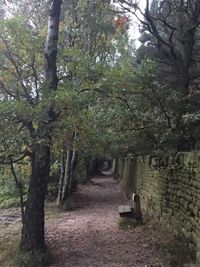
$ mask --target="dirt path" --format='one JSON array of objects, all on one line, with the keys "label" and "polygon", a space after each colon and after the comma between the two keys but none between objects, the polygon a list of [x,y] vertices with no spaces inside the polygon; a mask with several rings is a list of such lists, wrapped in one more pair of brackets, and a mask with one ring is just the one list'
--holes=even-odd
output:
[{"label": "dirt path", "polygon": [[59,218],[54,221],[47,224],[47,239],[50,246],[55,253],[55,263],[50,267],[73,267],[77,266],[82,267],[156,267],[161,266],[159,263],[159,256],[153,247],[149,239],[142,226],[126,230],[119,230],[117,223],[119,219],[118,210],[118,205],[123,204],[123,197],[117,186],[115,181],[110,177],[105,177],[95,180],[104,186],[82,186],[75,195],[75,200],[76,210],[62,213]]},{"label": "dirt path", "polygon": [[11,224],[12,224],[21,220],[21,218],[20,209],[18,208],[10,208],[6,209],[0,209],[0,234],[1,232],[1,228],[5,228],[5,227],[10,225]]}]

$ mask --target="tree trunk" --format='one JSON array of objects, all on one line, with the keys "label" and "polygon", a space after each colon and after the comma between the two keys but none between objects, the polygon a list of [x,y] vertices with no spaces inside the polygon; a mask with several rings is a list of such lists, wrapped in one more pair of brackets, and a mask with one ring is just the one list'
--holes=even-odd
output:
[{"label": "tree trunk", "polygon": [[24,224],[24,220],[25,216],[24,211],[24,205],[23,192],[23,188],[22,184],[18,179],[15,171],[13,162],[12,157],[10,157],[11,163],[9,164],[11,164],[10,168],[11,166],[11,171],[15,181],[15,183],[19,191],[20,202],[21,216],[22,220],[22,224]]},{"label": "tree trunk", "polygon": [[69,182],[70,176],[70,170],[72,155],[72,151],[73,150],[69,149],[68,148],[67,153],[65,167],[65,172],[63,186],[62,190],[62,194],[61,203],[63,204],[66,199],[67,199],[68,189]]},{"label": "tree trunk", "polygon": [[58,207],[61,203],[62,199],[62,193],[64,181],[65,173],[65,158],[63,155],[61,158],[61,164],[60,177],[58,186],[58,190],[57,203]]},{"label": "tree trunk", "polygon": [[74,173],[77,163],[77,161],[78,153],[76,149],[73,149],[72,152],[72,156],[70,164],[69,177],[68,185],[67,190],[67,195],[65,196],[66,200],[67,198],[72,192],[75,185],[75,178]]},{"label": "tree trunk", "polygon": [[68,148],[66,157],[62,156],[61,169],[61,174],[59,184],[57,200],[57,205],[59,205],[63,204],[64,200],[64,197],[66,193],[68,185],[69,177],[70,173],[69,172],[70,168],[71,156],[71,149],[70,151]]},{"label": "tree trunk", "polygon": [[46,249],[45,241],[44,228],[44,205],[45,197],[47,189],[47,184],[49,175],[50,157],[50,148],[48,145],[38,144],[36,146],[32,156],[32,174],[30,178],[30,182],[26,205],[26,210],[25,214],[24,223],[22,230],[21,242],[20,247],[22,251],[38,250],[42,249]]},{"label": "tree trunk", "polygon": [[[34,132],[32,146],[32,155],[31,162],[32,170],[29,187],[25,212],[24,224],[23,225],[20,245],[21,251],[46,250],[44,230],[44,204],[47,188],[50,166],[50,153],[51,131],[49,124],[55,119],[54,104],[53,99],[44,107],[42,119],[38,123],[38,129]],[[57,45],[59,29],[59,23],[62,0],[52,0],[49,13],[48,26],[48,31],[46,40],[44,56],[45,56],[45,90],[43,97],[52,96],[57,87],[58,82],[56,62],[57,58]]]},{"label": "tree trunk", "polygon": [[70,195],[72,193],[75,181],[74,173],[76,166],[78,154],[78,151],[75,149],[68,149],[65,163],[65,166],[61,167],[63,169],[62,172],[59,183],[59,188],[57,200],[57,205],[60,205],[64,203]]}]

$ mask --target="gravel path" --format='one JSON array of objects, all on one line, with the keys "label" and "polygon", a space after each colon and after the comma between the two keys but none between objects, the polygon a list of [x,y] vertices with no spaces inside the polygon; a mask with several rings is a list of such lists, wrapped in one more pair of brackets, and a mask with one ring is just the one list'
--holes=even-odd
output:
[{"label": "gravel path", "polygon": [[117,223],[119,219],[118,210],[118,205],[123,204],[123,197],[115,181],[110,177],[105,177],[94,180],[103,186],[96,186],[92,185],[82,186],[75,195],[75,200],[76,210],[68,212],[63,212],[59,218],[54,221],[47,224],[46,234],[48,242],[55,253],[55,263],[50,267],[73,267],[77,266],[82,267],[153,267],[163,266],[159,264],[159,256],[157,252],[153,250],[152,244],[142,226],[126,230],[119,230]]}]

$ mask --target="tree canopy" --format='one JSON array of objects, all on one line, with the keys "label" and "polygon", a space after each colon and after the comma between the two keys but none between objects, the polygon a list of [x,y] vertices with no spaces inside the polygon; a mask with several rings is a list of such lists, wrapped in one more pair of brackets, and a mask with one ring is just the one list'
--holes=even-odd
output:
[{"label": "tree canopy", "polygon": [[[144,12],[135,1],[118,1],[117,7],[106,0],[102,1],[72,0],[63,2],[59,0],[45,1],[1,1],[0,44],[0,164],[14,170],[23,162],[29,188],[26,203],[21,203],[24,218],[21,242],[21,251],[46,250],[44,231],[44,204],[49,180],[54,173],[56,177],[55,187],[58,195],[57,201],[63,204],[76,183],[76,177],[89,174],[88,166],[101,157],[114,158],[131,152],[136,155],[155,153],[167,153],[197,149],[199,141],[200,116],[199,109],[199,44],[200,6],[199,0],[188,1],[154,0],[150,4],[147,0]],[[136,49],[135,43],[129,39],[128,32],[131,14],[138,19],[140,26],[140,47]]]}]

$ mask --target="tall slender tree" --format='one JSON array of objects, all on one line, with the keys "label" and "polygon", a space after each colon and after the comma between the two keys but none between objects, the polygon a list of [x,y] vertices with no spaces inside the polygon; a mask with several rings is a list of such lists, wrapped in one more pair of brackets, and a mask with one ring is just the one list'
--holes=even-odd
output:
[{"label": "tall slender tree", "polygon": [[60,14],[62,1],[60,0],[52,0],[51,6],[49,12],[48,29],[44,53],[45,61],[45,82],[43,86],[43,89],[48,100],[43,109],[43,113],[39,122],[38,123],[38,129],[33,129],[33,126],[30,127],[30,134],[32,138],[31,165],[32,169],[27,199],[24,222],[22,230],[21,242],[20,246],[22,251],[46,249],[44,227],[44,204],[50,168],[50,154],[51,132],[50,124],[55,119],[54,100],[54,94],[58,84],[57,69],[56,65],[57,55],[57,48],[59,29]]}]

